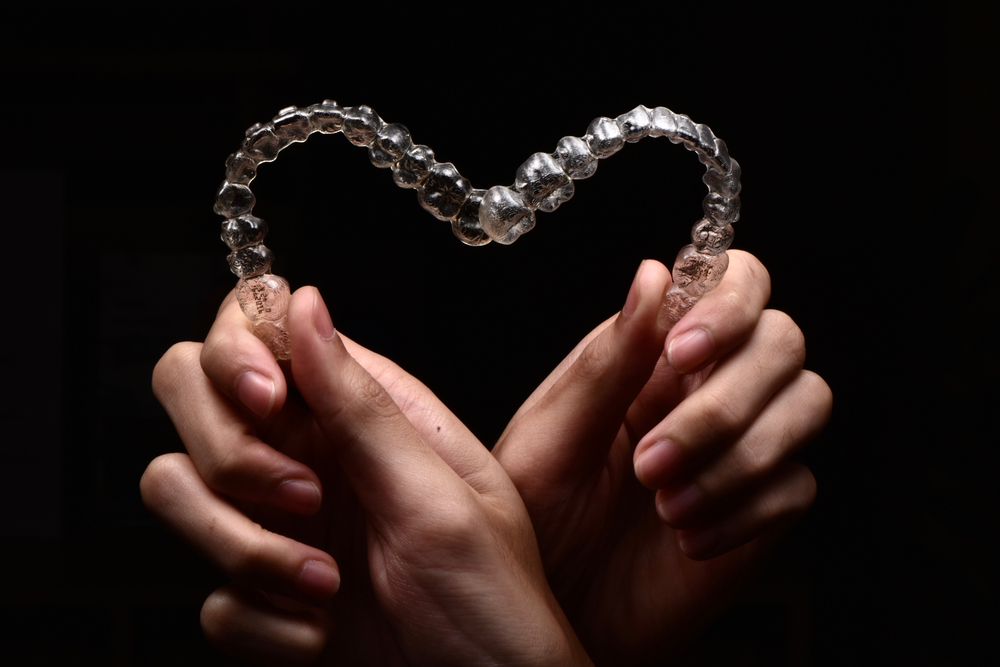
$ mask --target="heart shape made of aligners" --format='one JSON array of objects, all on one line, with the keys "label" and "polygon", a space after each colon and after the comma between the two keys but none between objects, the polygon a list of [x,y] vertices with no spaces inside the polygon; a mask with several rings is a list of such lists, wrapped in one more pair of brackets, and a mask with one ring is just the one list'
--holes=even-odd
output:
[{"label": "heart shape made of aligners", "polygon": [[673,284],[665,297],[665,314],[671,327],[706,293],[719,285],[729,264],[726,251],[734,239],[732,224],[739,219],[741,167],[710,129],[664,107],[649,108],[640,106],[615,118],[600,117],[591,122],[584,137],[564,136],[551,154],[534,153],[517,169],[513,186],[495,186],[487,190],[475,189],[451,163],[437,163],[430,147],[413,143],[407,127],[397,123],[386,124],[369,106],[343,107],[330,100],[304,108],[292,106],[283,109],[269,122],[255,124],[247,130],[241,148],[226,159],[226,177],[216,194],[215,212],[227,218],[222,225],[222,240],[232,249],[228,258],[231,269],[240,279],[235,290],[242,309],[253,324],[254,333],[265,342],[278,359],[290,359],[291,350],[285,322],[290,289],[285,279],[269,273],[274,253],[263,244],[268,225],[251,213],[256,201],[248,185],[255,178],[259,164],[275,160],[281,150],[291,144],[305,141],[310,135],[343,133],[352,144],[368,148],[370,161],[378,168],[389,168],[398,187],[416,189],[420,205],[440,220],[451,222],[454,233],[464,244],[478,246],[494,241],[508,245],[535,226],[537,210],[552,212],[575,194],[574,182],[594,175],[599,161],[618,152],[627,143],[634,143],[643,138],[664,136],[694,152],[707,169],[703,179],[709,191],[703,202],[704,216],[692,228],[692,243],[680,250],[672,270]]}]

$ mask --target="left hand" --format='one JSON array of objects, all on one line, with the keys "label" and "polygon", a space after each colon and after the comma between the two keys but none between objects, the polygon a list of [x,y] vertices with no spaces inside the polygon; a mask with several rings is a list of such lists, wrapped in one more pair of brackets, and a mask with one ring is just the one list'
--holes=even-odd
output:
[{"label": "left hand", "polygon": [[789,457],[818,433],[829,417],[832,399],[829,388],[816,374],[802,370],[805,352],[803,334],[786,314],[763,309],[771,291],[767,271],[753,256],[730,250],[730,266],[724,280],[667,333],[659,309],[671,278],[665,266],[649,259],[640,266],[623,311],[587,336],[520,408],[493,451],[520,493],[531,516],[550,584],[592,658],[643,658],[672,649],[715,614],[781,533],[813,503],[816,482],[809,470]]},{"label": "left hand", "polygon": [[[287,325],[295,352],[290,373],[298,392],[256,380],[242,385],[245,365],[280,374],[263,343],[255,339],[233,299],[228,300],[204,349],[192,343],[172,347],[154,371],[154,388],[192,455],[163,455],[150,464],[141,482],[143,498],[150,510],[201,551],[237,583],[213,593],[202,610],[203,627],[217,645],[253,660],[279,664],[318,660],[326,664],[516,664],[551,665],[590,664],[547,584],[528,515],[513,485],[489,451],[423,386],[387,361],[338,335],[317,290],[303,287],[292,296]],[[206,375],[197,353],[207,354],[208,366],[249,410],[239,410]],[[326,498],[318,508],[321,485]],[[289,477],[302,482],[288,488]]]}]

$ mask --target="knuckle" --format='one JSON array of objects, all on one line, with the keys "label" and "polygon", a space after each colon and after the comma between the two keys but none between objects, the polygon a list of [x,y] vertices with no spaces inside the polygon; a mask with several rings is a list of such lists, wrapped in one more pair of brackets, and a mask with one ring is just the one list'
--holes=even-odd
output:
[{"label": "knuckle", "polygon": [[423,549],[422,559],[432,554],[435,558],[445,554],[467,553],[470,549],[483,542],[486,532],[483,526],[494,524],[494,517],[485,512],[473,501],[460,492],[440,498],[435,511],[415,517],[411,527],[410,538],[425,539],[428,535],[433,537],[432,544]]},{"label": "knuckle", "polygon": [[261,593],[227,586],[212,593],[205,601],[201,609],[200,622],[205,637],[213,646],[230,655],[248,660],[251,664],[311,664],[319,658],[326,644],[323,614],[312,610],[285,612],[280,605],[267,601]]},{"label": "knuckle", "polygon": [[608,371],[610,354],[609,348],[610,344],[608,336],[600,335],[590,342],[580,353],[573,365],[574,373],[579,379],[588,382],[596,382],[601,380],[606,376]]},{"label": "knuckle", "polygon": [[817,436],[830,420],[833,406],[833,397],[831,389],[821,377],[811,371],[801,370],[793,382],[794,402],[794,415],[786,426],[786,439],[790,444],[790,449],[796,450]]},{"label": "knuckle", "polygon": [[778,447],[768,446],[770,447],[747,447],[740,463],[742,470],[738,472],[752,481],[762,479],[768,475],[780,461],[782,456]]},{"label": "knuckle", "polygon": [[294,636],[294,647],[301,656],[304,663],[310,663],[318,659],[322,653],[326,645],[326,638],[321,628],[315,626],[307,623],[301,623],[296,629],[297,631]]},{"label": "knuckle", "polygon": [[227,448],[219,457],[207,456],[201,466],[200,471],[207,485],[211,488],[222,491],[238,486],[238,480],[243,476],[243,472],[247,467],[247,450],[240,446]]},{"label": "knuckle", "polygon": [[701,416],[705,432],[711,434],[713,439],[722,439],[735,436],[743,430],[745,417],[739,413],[731,400],[717,390],[710,390],[703,386],[701,393],[702,404],[698,412]]},{"label": "knuckle", "polygon": [[808,413],[812,416],[811,423],[813,430],[818,431],[826,425],[832,415],[833,405],[833,394],[831,388],[820,376],[813,372],[804,370],[800,374],[808,399]]},{"label": "knuckle", "polygon": [[806,385],[807,391],[814,401],[818,412],[824,413],[828,419],[833,406],[833,394],[832,390],[823,378],[811,371],[805,370],[801,374]]},{"label": "knuckle", "polygon": [[152,376],[152,389],[158,401],[163,404],[171,400],[179,388],[181,380],[193,364],[197,365],[202,346],[197,343],[183,342],[172,345],[155,365]]},{"label": "knuckle", "polygon": [[148,465],[140,480],[140,493],[146,507],[153,511],[159,508],[168,502],[178,482],[184,471],[183,454],[173,453],[159,456]]},{"label": "knuckle", "polygon": [[345,400],[331,401],[323,408],[323,418],[331,421],[342,420],[362,426],[366,423],[376,420],[388,419],[398,414],[398,409],[392,398],[380,383],[360,367],[348,376]]},{"label": "knuckle", "polygon": [[[233,543],[230,549],[225,550],[220,556],[220,565],[222,570],[230,575],[234,580],[246,582],[256,582],[260,578],[261,564],[266,562],[267,543],[266,532],[259,524],[253,524],[253,530],[237,543]],[[212,525],[208,527],[210,532],[216,532],[215,522],[212,518]]]},{"label": "knuckle", "polygon": [[258,367],[273,360],[266,347],[250,332],[248,319],[245,327],[236,326],[230,323],[220,323],[218,320],[201,347],[199,363],[205,374],[219,386],[229,386],[240,372],[247,368]]},{"label": "knuckle", "polygon": [[725,300],[726,312],[745,313],[753,313],[755,304],[750,294],[745,289],[741,289],[739,285],[733,285],[725,294]]},{"label": "knuckle", "polygon": [[233,349],[233,338],[215,335],[212,331],[201,348],[199,364],[210,377],[217,377],[221,374],[217,371],[221,364],[228,360],[241,360],[245,356],[240,349]]},{"label": "knuckle", "polygon": [[[728,310],[744,313],[758,313],[769,300],[771,291],[771,279],[766,267],[755,257],[748,253],[736,250],[730,250],[731,261],[730,265],[731,269],[720,287],[718,298],[723,298]],[[737,266],[738,270],[731,270]]]},{"label": "knuckle", "polygon": [[748,281],[757,286],[762,291],[763,303],[769,299],[771,290],[771,279],[768,270],[760,260],[752,254],[737,251],[743,260],[748,277]]},{"label": "knuckle", "polygon": [[449,512],[446,531],[447,537],[446,543],[457,545],[467,545],[475,542],[483,532],[482,516],[478,513],[463,505],[458,509]]},{"label": "knuckle", "polygon": [[395,412],[395,404],[388,392],[367,372],[354,373],[352,380],[352,388],[356,400],[368,409],[380,416]]},{"label": "knuckle", "polygon": [[814,474],[804,465],[796,463],[791,482],[791,515],[798,516],[804,514],[813,504],[817,495],[818,486]]},{"label": "knuckle", "polygon": [[804,335],[792,318],[783,312],[774,310],[767,310],[762,315],[762,321],[767,335],[773,346],[790,367],[801,369],[805,362],[806,348]]},{"label": "knuckle", "polygon": [[814,475],[806,466],[798,462],[788,461],[778,473],[779,486],[768,498],[765,514],[773,519],[797,519],[807,512],[814,502],[817,492],[817,485]]},{"label": "knuckle", "polygon": [[236,601],[232,595],[224,589],[220,589],[208,596],[202,607],[200,615],[200,621],[203,632],[208,640],[214,645],[220,648],[229,648],[234,641],[239,638],[241,624]]},{"label": "knuckle", "polygon": [[275,451],[254,436],[244,434],[231,446],[224,450],[218,450],[219,456],[207,457],[199,464],[203,479],[208,486],[218,492],[244,499],[262,499],[284,481],[289,472],[286,461],[276,455]]}]

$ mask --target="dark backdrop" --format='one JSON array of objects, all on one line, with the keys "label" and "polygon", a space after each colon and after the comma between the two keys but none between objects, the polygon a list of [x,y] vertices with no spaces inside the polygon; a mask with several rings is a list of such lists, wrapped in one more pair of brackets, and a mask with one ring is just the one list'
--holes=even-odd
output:
[{"label": "dark backdrop", "polygon": [[[203,339],[219,302],[233,284],[211,207],[215,188],[246,127],[290,104],[307,105],[330,97],[346,105],[368,104],[389,122],[401,122],[478,187],[511,182],[517,166],[534,151],[551,151],[561,136],[582,134],[592,118],[660,104],[712,126],[744,168],[743,212],[734,246],[758,255],[772,273],[772,307],[789,312],[807,334],[810,368],[827,378],[835,393],[834,421],[801,458],[814,469],[821,490],[815,508],[787,539],[760,582],[692,646],[682,664],[831,665],[876,657],[907,664],[964,664],[983,641],[997,586],[990,555],[997,533],[988,418],[997,393],[988,382],[997,371],[993,183],[997,135],[987,103],[997,60],[987,45],[997,12],[966,4],[946,12],[898,15],[836,10],[793,13],[689,7],[619,8],[540,19],[511,6],[463,20],[458,30],[428,8],[399,14],[248,7],[228,13],[167,11],[153,19],[117,15],[130,29],[113,31],[93,14],[13,24],[31,43],[3,52],[5,160],[0,181],[9,284],[4,334],[2,592],[2,654],[54,664],[89,655],[106,664],[221,664],[196,625],[200,602],[223,578],[151,519],[140,503],[137,480],[152,457],[182,447],[148,388],[152,366],[171,343]],[[579,186],[575,197],[512,247],[466,248],[342,136],[314,137],[263,168],[253,185],[281,276],[323,289],[339,329],[393,359],[426,383],[489,444],[520,402],[582,335],[620,308],[637,265],[646,256],[670,263],[700,212],[702,168],[693,156],[661,139],[628,146]]]}]

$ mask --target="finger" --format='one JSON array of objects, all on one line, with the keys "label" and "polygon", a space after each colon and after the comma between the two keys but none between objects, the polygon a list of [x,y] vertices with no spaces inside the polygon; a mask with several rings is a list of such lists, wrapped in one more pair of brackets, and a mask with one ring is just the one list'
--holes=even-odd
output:
[{"label": "finger", "polygon": [[[600,469],[607,460],[608,450],[622,424],[626,411],[647,381],[661,354],[666,331],[659,321],[658,315],[663,296],[670,282],[669,273],[660,262],[645,260],[638,269],[622,311],[585,339],[533,394],[511,422],[494,451],[508,473],[515,478],[520,470],[528,470],[534,475],[539,467],[565,479],[580,480]],[[531,446],[511,446],[526,440]]]},{"label": "finger", "polygon": [[[292,372],[297,388],[315,416],[316,422],[336,456],[358,498],[376,529],[386,525],[393,526],[407,519],[426,516],[435,507],[453,502],[470,489],[417,432],[386,391],[348,352],[335,330],[324,302],[315,288],[302,288],[293,296],[289,310],[289,331],[293,347]],[[479,457],[482,466],[496,465],[489,452],[476,443],[469,455]]]},{"label": "finger", "polygon": [[[390,360],[367,349],[338,332],[338,336],[352,357],[383,387],[414,428],[446,463],[463,479],[470,480],[482,469],[483,460],[478,451],[478,439],[440,400],[428,387]],[[477,448],[470,447],[470,443],[477,443]]]},{"label": "finger", "polygon": [[713,522],[724,521],[726,516],[738,512],[749,490],[758,488],[791,456],[820,432],[828,420],[832,404],[832,396],[827,385],[819,376],[803,370],[796,378],[777,393],[747,431],[733,444],[691,478],[659,490],[657,497],[657,510],[662,520],[676,528],[686,528],[704,522],[707,516]]},{"label": "finger", "polygon": [[280,412],[287,395],[287,388],[284,376],[270,349],[252,333],[251,324],[241,309],[233,291],[224,300],[202,349],[201,363],[205,373],[224,394],[247,409],[252,414],[261,419],[265,419]]},{"label": "finger", "polygon": [[805,355],[804,339],[799,329],[788,316],[777,311],[765,311],[749,340],[716,365],[708,379],[640,440],[634,454],[635,471],[639,480],[649,488],[661,488],[696,467],[702,466],[719,452],[721,447],[735,442],[751,425],[774,394],[793,379],[801,370]]},{"label": "finger", "polygon": [[688,557],[697,560],[708,560],[742,546],[776,525],[790,525],[805,513],[812,504],[816,495],[816,484],[814,476],[804,465],[791,461],[784,461],[762,487],[734,512],[720,521],[680,532],[679,536],[681,548]]},{"label": "finger", "polygon": [[328,640],[327,615],[322,609],[306,608],[300,611],[286,611],[271,604],[257,591],[239,586],[227,586],[212,593],[203,605],[201,613],[201,625],[208,640],[223,652],[261,664],[307,664],[317,660]]},{"label": "finger", "polygon": [[749,336],[770,296],[770,278],[764,266],[753,255],[734,250],[729,252],[729,267],[721,284],[702,298],[672,329],[665,343],[666,355],[671,366],[679,373],[692,373],[719,359],[744,341]]},{"label": "finger", "polygon": [[[730,266],[721,285],[698,302],[691,311],[674,326],[667,338],[665,350],[674,344],[673,350],[661,356],[648,382],[630,408],[627,417],[627,423],[632,432],[641,435],[647,433],[702,383],[707,372],[713,363],[743,342],[751,335],[770,292],[770,282],[766,271],[754,257],[738,251],[732,251]],[[673,356],[680,370],[671,363],[668,355]]]},{"label": "finger", "polygon": [[241,513],[210,489],[202,480],[189,457],[182,454],[168,454],[157,458],[147,468],[139,485],[146,508],[189,543],[229,577],[246,585],[274,592],[298,600],[327,599],[337,591],[340,581],[339,571],[332,557],[322,551],[266,530]]},{"label": "finger", "polygon": [[552,388],[574,364],[585,348],[617,320],[618,313],[603,322],[587,334],[556,367],[531,394],[528,398],[519,408],[512,422],[535,407],[539,402],[547,400],[548,393]]},{"label": "finger", "polygon": [[[703,628],[706,621],[721,614],[758,571],[787,526],[778,524],[770,527],[741,547],[725,552],[706,563],[693,559],[681,549],[680,534],[664,525],[651,510],[642,516],[622,537],[610,556],[606,571],[612,574],[595,592],[589,604],[597,608],[615,608],[620,602],[622,591],[641,591],[645,600],[670,602],[646,605],[644,613],[595,617],[605,626],[592,628],[591,635],[618,635],[634,637],[633,647],[646,646],[647,660],[655,656],[649,651],[658,645],[660,657],[668,646],[682,646]],[[602,650],[595,646],[592,658],[599,662],[603,652],[611,660],[621,657],[621,644],[611,644]]]},{"label": "finger", "polygon": [[215,491],[239,500],[268,505],[296,513],[311,514],[317,511],[321,502],[321,488],[319,479],[309,467],[277,451],[260,440],[247,421],[247,415],[235,407],[206,376],[199,360],[206,358],[199,344],[183,343],[172,347],[156,365],[153,376],[153,391],[171,418],[202,479]]}]

